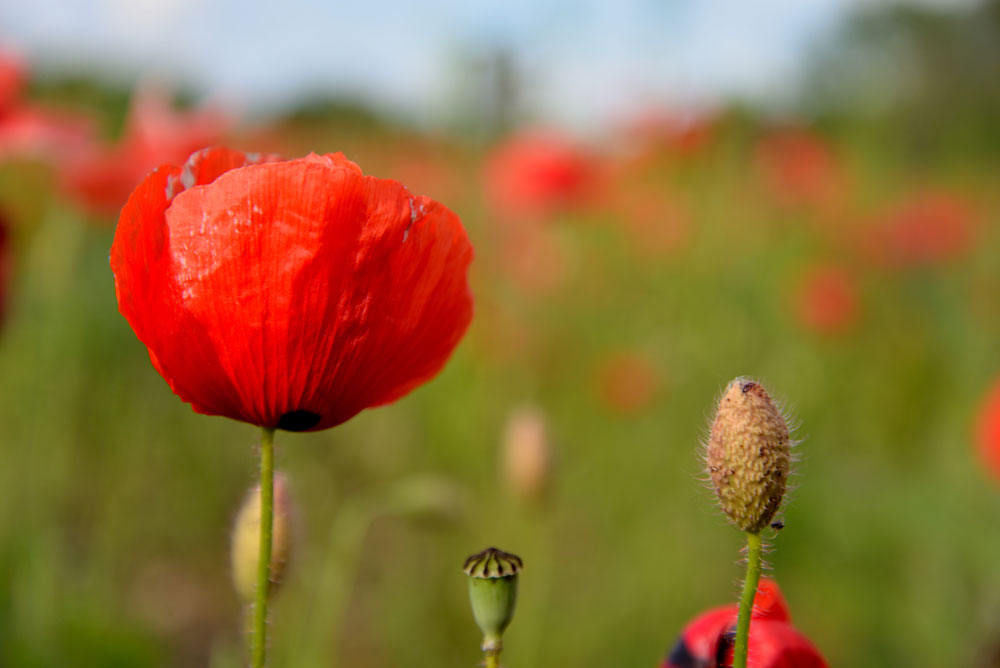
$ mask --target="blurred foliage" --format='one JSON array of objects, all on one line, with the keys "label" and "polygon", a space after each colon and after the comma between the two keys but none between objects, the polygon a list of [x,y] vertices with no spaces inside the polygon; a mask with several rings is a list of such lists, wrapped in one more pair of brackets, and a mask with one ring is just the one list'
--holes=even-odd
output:
[{"label": "blurred foliage", "polygon": [[839,31],[816,50],[803,87],[801,105],[807,114],[826,119],[880,121],[879,131],[906,143],[914,158],[930,159],[945,153],[974,153],[993,161],[1000,152],[1000,10],[999,0],[985,0],[949,8],[910,3],[863,5],[849,16]]}]

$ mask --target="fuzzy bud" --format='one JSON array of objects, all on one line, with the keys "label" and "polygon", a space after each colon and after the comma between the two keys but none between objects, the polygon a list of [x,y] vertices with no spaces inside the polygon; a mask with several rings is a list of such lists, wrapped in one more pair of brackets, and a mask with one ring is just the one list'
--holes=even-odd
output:
[{"label": "fuzzy bud", "polygon": [[785,419],[762,385],[747,378],[737,378],[730,383],[721,397],[711,429],[706,451],[707,469],[724,512],[739,529],[751,533],[758,533],[769,524],[780,504],[786,489],[791,457],[790,450],[791,444],[790,431]]},{"label": "fuzzy bud", "polygon": [[530,504],[540,503],[544,498],[548,489],[551,477],[551,448],[545,416],[537,407],[522,407],[512,412],[507,421],[502,444],[503,467],[506,483],[517,499]]},{"label": "fuzzy bud", "polygon": [[[237,592],[246,603],[254,601],[257,584],[257,571],[259,559],[261,506],[260,486],[256,485],[247,494],[236,517],[231,540],[231,564],[233,581]],[[279,472],[274,476],[274,494],[272,538],[272,551],[270,569],[270,581],[273,586],[279,584],[283,576],[290,555],[292,527],[290,494],[286,475]]]},{"label": "fuzzy bud", "polygon": [[469,576],[469,592],[471,605],[475,619],[484,636],[482,650],[489,652],[499,652],[502,635],[512,619],[515,607],[517,594],[517,576],[522,567],[522,560],[517,556],[491,547],[480,553],[467,557],[462,570]]}]

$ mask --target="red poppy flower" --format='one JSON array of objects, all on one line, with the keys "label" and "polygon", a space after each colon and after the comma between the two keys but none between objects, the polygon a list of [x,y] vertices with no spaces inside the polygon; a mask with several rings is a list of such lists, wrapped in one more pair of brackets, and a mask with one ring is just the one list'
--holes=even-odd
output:
[{"label": "red poppy flower", "polygon": [[981,406],[976,425],[976,442],[979,454],[989,473],[1000,482],[1000,379],[991,388],[987,394]]},{"label": "red poppy flower", "polygon": [[809,329],[821,334],[839,334],[848,331],[857,321],[859,309],[857,293],[853,280],[845,269],[836,265],[818,265],[809,269],[801,278],[796,297],[796,312],[801,323]]},{"label": "red poppy flower", "polygon": [[845,180],[842,168],[833,151],[826,141],[817,135],[805,130],[787,129],[767,135],[758,144],[755,151],[755,159],[769,193],[780,204],[790,206],[808,205],[825,210],[839,203],[844,191]]},{"label": "red poppy flower", "polygon": [[119,308],[148,349],[154,365],[178,395],[200,413],[226,416],[258,425],[293,430],[316,430],[338,425],[365,408],[391,402],[430,378],[442,367],[471,321],[472,301],[465,275],[473,252],[458,217],[437,202],[410,194],[400,183],[368,176],[339,153],[281,162],[216,147],[195,153],[184,166],[162,165],[136,188],[122,211],[111,252]]},{"label": "red poppy flower", "polygon": [[0,161],[13,157],[48,158],[57,158],[77,149],[91,139],[92,127],[88,119],[79,116],[51,110],[28,104],[21,100],[25,78],[25,66],[18,57],[0,50]]},{"label": "red poppy flower", "polygon": [[51,110],[31,105],[23,104],[13,106],[0,113],[0,161],[14,157],[25,157],[57,162],[66,156],[72,155],[92,142],[93,128],[89,120],[81,116]]},{"label": "red poppy flower", "polygon": [[[809,640],[792,626],[787,605],[776,583],[765,578],[760,584],[752,610],[748,651],[748,668],[827,668],[827,663]],[[721,668],[732,665],[735,633],[739,606],[734,604],[711,610],[699,616],[687,626],[661,668]]]},{"label": "red poppy flower", "polygon": [[963,256],[972,248],[974,241],[975,217],[972,205],[958,194],[942,190],[922,190],[909,195],[881,217],[872,230],[869,245],[878,259],[891,266],[900,267],[913,267],[928,266],[957,259]]},{"label": "red poppy flower", "polygon": [[65,189],[84,205],[99,215],[118,212],[135,184],[151,170],[164,162],[182,162],[197,149],[220,140],[231,122],[217,110],[205,109],[180,113],[171,106],[169,96],[163,89],[142,85],[134,95],[122,139],[118,144],[100,144],[92,142],[69,156],[62,164],[62,179]]},{"label": "red poppy flower", "polygon": [[507,218],[515,220],[543,218],[558,210],[580,205],[592,197],[599,181],[597,162],[570,140],[555,134],[531,132],[509,138],[496,148],[487,163],[487,190],[492,208]]},{"label": "red poppy flower", "polygon": [[660,380],[652,361],[642,353],[630,351],[620,351],[610,355],[602,361],[598,369],[596,378],[598,395],[604,405],[616,413],[623,415],[636,415],[641,413],[654,402],[660,384]]},{"label": "red poppy flower", "polygon": [[22,60],[13,53],[0,49],[0,112],[13,104],[20,96],[25,77],[25,70]]}]

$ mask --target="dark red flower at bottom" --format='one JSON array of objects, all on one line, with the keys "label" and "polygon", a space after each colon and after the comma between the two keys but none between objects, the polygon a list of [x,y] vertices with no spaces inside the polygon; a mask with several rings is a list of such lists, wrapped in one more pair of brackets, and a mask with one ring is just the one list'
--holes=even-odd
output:
[{"label": "dark red flower at bottom", "polygon": [[217,148],[196,152],[183,167],[164,164],[139,184],[122,211],[111,252],[119,308],[149,351],[152,362],[178,395],[200,413],[221,415],[263,426],[299,431],[328,428],[345,421],[363,409],[394,401],[438,373],[471,322],[472,300],[466,277],[473,251],[458,217],[439,203],[411,193],[398,182],[366,176],[340,153],[283,161]]},{"label": "dark red flower at bottom", "polygon": [[[827,663],[809,640],[792,626],[787,605],[775,581],[765,579],[760,583],[751,617],[748,657],[748,668],[827,668]],[[711,610],[699,616],[687,626],[661,668],[722,668],[732,666],[738,606],[733,604]]]}]

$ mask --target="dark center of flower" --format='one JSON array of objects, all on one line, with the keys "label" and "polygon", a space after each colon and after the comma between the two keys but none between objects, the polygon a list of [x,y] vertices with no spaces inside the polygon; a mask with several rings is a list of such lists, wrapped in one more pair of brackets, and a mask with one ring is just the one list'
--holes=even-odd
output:
[{"label": "dark center of flower", "polygon": [[667,664],[671,668],[700,668],[706,665],[704,661],[700,660],[692,654],[682,635],[668,657]]},{"label": "dark center of flower", "polygon": [[296,410],[284,414],[278,420],[277,428],[294,432],[305,431],[317,425],[322,417],[318,414],[310,411],[300,410]]}]

